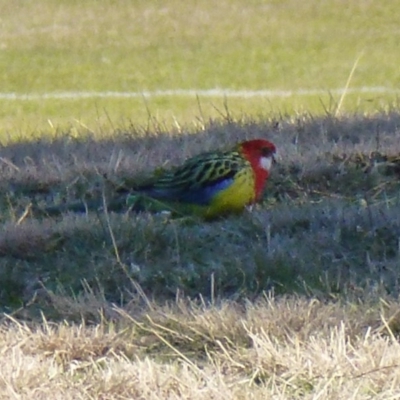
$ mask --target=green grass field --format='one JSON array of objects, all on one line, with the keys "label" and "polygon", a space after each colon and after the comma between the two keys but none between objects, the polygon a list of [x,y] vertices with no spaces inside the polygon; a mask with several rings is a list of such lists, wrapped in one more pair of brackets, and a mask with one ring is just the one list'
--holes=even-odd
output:
[{"label": "green grass field", "polygon": [[[274,97],[244,98],[212,98],[204,96],[197,99],[195,95],[129,99],[95,98],[59,100],[0,100],[0,130],[5,137],[36,132],[52,132],[58,127],[66,128],[87,126],[96,132],[102,129],[111,132],[114,127],[126,127],[131,121],[136,125],[146,125],[150,115],[168,126],[185,124],[191,126],[196,118],[219,118],[226,101],[232,116],[306,113],[319,114],[335,110],[340,96],[328,92],[345,86],[356,60],[361,57],[348,86],[354,90],[381,87],[396,91],[400,80],[398,44],[399,40],[398,23],[400,13],[396,4],[389,0],[377,2],[361,1],[253,1],[183,2],[170,0],[161,4],[155,1],[87,1],[83,3],[70,0],[56,1],[24,1],[10,2],[3,0],[0,4],[2,19],[1,31],[0,88],[1,93],[30,94],[43,94],[63,92],[138,92],[162,90],[199,90],[212,89],[292,91],[317,89],[317,95],[294,95],[287,98]],[[364,112],[382,110],[396,102],[397,93],[356,92],[346,97],[341,110]]]},{"label": "green grass field", "polygon": [[[226,1],[212,2],[148,1],[0,0],[0,399],[224,399],[383,400],[399,398],[400,192],[400,109],[398,101],[400,55],[398,51],[400,11],[394,1]],[[111,205],[119,185],[131,186],[158,167],[170,167],[193,155],[255,137],[267,138],[275,143],[281,156],[271,175],[262,201],[252,211],[209,223],[192,218],[171,218],[159,213],[109,212],[104,206],[86,213],[63,212],[54,216],[38,212],[44,207],[94,198]],[[239,97],[180,95],[128,98],[79,97],[80,93],[219,89],[236,91],[271,90],[271,96]],[[75,98],[53,97],[66,92]],[[343,96],[335,89],[346,88]]]}]

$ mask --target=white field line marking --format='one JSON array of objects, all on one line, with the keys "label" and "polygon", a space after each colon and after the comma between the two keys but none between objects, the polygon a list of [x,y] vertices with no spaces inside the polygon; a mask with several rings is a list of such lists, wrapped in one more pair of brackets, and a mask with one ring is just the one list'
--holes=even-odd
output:
[{"label": "white field line marking", "polygon": [[25,94],[10,92],[12,93],[0,93],[0,100],[36,100],[59,99],[72,99],[70,100],[89,98],[141,98],[164,97],[197,97],[195,96],[218,98],[218,97],[249,98],[257,97],[284,98],[294,96],[302,96],[325,95],[329,94],[340,95],[347,93],[394,94],[400,94],[400,88],[374,87],[361,87],[359,88],[344,88],[321,90],[314,89],[282,90],[243,90],[221,89],[218,88],[205,90],[201,89],[187,89],[166,90],[122,92],[114,91],[106,91],[102,92],[90,91],[73,91],[42,93],[31,93]]}]

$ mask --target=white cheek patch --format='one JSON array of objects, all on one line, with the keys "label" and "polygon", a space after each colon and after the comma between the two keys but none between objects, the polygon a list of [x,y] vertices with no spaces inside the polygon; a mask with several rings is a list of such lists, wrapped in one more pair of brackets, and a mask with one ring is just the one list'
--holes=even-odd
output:
[{"label": "white cheek patch", "polygon": [[265,170],[268,171],[271,169],[272,163],[272,157],[261,157],[260,160],[260,167]]}]

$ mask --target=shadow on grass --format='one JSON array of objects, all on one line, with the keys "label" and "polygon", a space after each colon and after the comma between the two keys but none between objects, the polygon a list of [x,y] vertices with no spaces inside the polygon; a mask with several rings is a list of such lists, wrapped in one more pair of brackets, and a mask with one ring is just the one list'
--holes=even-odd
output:
[{"label": "shadow on grass", "polygon": [[[103,139],[85,135],[77,139],[66,134],[57,137],[10,144],[1,149],[1,186],[0,281],[0,303],[3,311],[12,312],[28,302],[34,310],[41,310],[51,317],[66,317],[68,310],[56,311],[53,294],[61,293],[72,297],[89,292],[110,302],[121,304],[130,300],[139,287],[147,297],[159,300],[172,299],[178,294],[194,298],[256,298],[260,293],[272,291],[277,294],[298,293],[322,297],[359,296],[368,293],[399,296],[400,230],[399,171],[400,137],[398,129],[400,114],[393,112],[369,117],[351,116],[342,119],[305,117],[264,121],[212,122],[202,131],[190,134],[129,128]],[[161,215],[132,214],[124,212],[107,216],[101,211],[84,214],[65,213],[55,218],[34,218],[29,213],[29,203],[60,204],[81,199],[99,198],[106,190],[110,197],[119,185],[130,187],[156,166],[168,167],[197,152],[230,145],[240,140],[253,137],[265,137],[277,143],[281,159],[269,182],[263,203],[250,213],[211,223],[187,219],[167,219]]]}]

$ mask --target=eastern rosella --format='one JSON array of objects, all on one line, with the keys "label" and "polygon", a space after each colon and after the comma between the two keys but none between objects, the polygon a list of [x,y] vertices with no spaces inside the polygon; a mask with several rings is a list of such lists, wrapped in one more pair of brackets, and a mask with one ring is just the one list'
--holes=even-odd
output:
[{"label": "eastern rosella", "polygon": [[[182,215],[196,215],[209,219],[213,219],[223,215],[242,212],[247,205],[255,203],[261,198],[272,164],[275,160],[276,149],[274,144],[264,139],[257,139],[243,142],[228,150],[202,153],[185,161],[182,165],[166,171],[157,171],[151,179],[130,189],[120,188],[116,197],[107,200],[107,209],[111,211],[120,211],[128,207],[134,211],[148,210],[157,212],[165,210]],[[62,204],[41,208],[36,206],[35,211],[49,215],[57,215],[67,211],[78,212],[86,212],[90,210],[101,210],[105,204],[101,198],[91,200]]]},{"label": "eastern rosella", "polygon": [[264,139],[257,139],[243,142],[228,150],[203,153],[187,160],[180,166],[157,175],[148,183],[135,188],[135,193],[143,194],[152,199],[160,200],[166,204],[172,204],[171,209],[181,210],[183,206],[186,212],[192,212],[207,219],[212,219],[223,215],[242,212],[246,206],[255,203],[261,198],[272,164],[275,160],[276,149],[274,144]]}]

